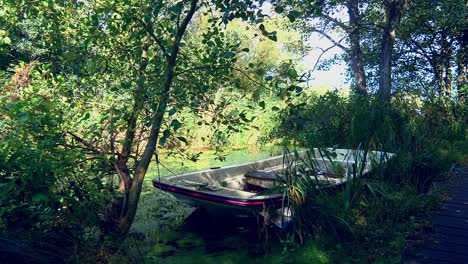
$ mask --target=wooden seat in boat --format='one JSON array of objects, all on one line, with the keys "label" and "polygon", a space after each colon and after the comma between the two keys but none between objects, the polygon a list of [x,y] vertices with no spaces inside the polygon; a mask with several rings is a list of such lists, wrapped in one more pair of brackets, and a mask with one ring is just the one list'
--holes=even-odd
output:
[{"label": "wooden seat in boat", "polygon": [[245,174],[245,177],[248,178],[252,178],[262,180],[270,180],[274,181],[278,179],[278,177],[276,173],[272,171],[253,171]]},{"label": "wooden seat in boat", "polygon": [[269,189],[274,187],[276,182],[277,184],[281,179],[276,170],[259,170],[255,171],[249,172],[244,175],[245,177],[243,181],[248,184],[266,189]]}]

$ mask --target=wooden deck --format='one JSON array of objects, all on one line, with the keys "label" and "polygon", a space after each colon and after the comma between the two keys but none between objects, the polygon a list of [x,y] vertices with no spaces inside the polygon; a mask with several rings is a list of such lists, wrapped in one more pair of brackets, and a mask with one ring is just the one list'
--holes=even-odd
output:
[{"label": "wooden deck", "polygon": [[448,186],[450,194],[450,198],[435,214],[432,219],[432,224],[434,228],[434,233],[430,235],[418,249],[411,252],[406,251],[402,257],[401,263],[462,263],[468,264],[468,167],[455,169],[455,178]]}]

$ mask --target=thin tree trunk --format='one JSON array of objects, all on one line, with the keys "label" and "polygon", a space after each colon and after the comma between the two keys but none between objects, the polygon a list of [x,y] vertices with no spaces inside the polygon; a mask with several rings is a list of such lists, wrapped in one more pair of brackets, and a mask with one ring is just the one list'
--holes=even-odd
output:
[{"label": "thin tree trunk", "polygon": [[392,57],[396,34],[396,29],[400,22],[402,14],[402,10],[407,1],[408,0],[390,0],[386,2],[386,21],[385,25],[383,29],[381,47],[380,53],[379,72],[379,90],[380,100],[384,103],[389,103],[390,101],[392,84],[391,74],[392,64]]},{"label": "thin tree trunk", "polygon": [[141,191],[144,178],[149,165],[155,151],[164,115],[169,99],[171,85],[173,80],[177,57],[179,50],[180,42],[186,30],[186,29],[194,14],[197,6],[197,0],[192,0],[191,3],[190,9],[186,16],[182,22],[176,33],[174,42],[171,54],[167,60],[167,66],[166,77],[163,85],[158,107],[153,117],[152,125],[150,135],[141,159],[138,163],[130,189],[128,192],[128,197],[126,209],[119,220],[119,225],[118,225],[121,235],[124,236],[128,233],[134,218],[137,209]]},{"label": "thin tree trunk", "polygon": [[447,57],[445,60],[444,66],[445,72],[445,76],[444,81],[445,85],[444,94],[446,96],[450,96],[452,91],[452,71],[450,63],[452,55],[451,53],[452,53],[450,49],[449,48]]},{"label": "thin tree trunk", "polygon": [[442,62],[441,56],[436,60],[436,64],[434,68],[437,87],[439,95],[440,96],[444,95],[443,94],[444,88],[444,70]]},{"label": "thin tree trunk", "polygon": [[138,117],[143,107],[143,96],[145,76],[145,72],[147,67],[148,61],[148,55],[149,43],[150,42],[146,41],[143,47],[142,51],[141,60],[138,73],[138,77],[137,86],[134,92],[134,104],[129,117],[127,121],[127,128],[121,151],[117,161],[117,166],[118,174],[120,179],[119,184],[119,191],[123,192],[130,189],[131,183],[130,171],[127,164],[131,153],[132,146],[134,141],[136,130]]},{"label": "thin tree trunk", "polygon": [[452,53],[451,43],[448,41],[446,32],[442,30],[441,35],[441,43],[440,68],[441,72],[439,78],[440,78],[439,85],[440,97],[444,97],[448,96],[451,92],[452,74],[450,63],[453,54]]},{"label": "thin tree trunk", "polygon": [[467,64],[468,66],[467,60],[463,61],[459,61],[458,65],[457,66],[457,95],[458,101],[462,103],[466,103],[467,99],[468,83],[467,73],[468,69]]},{"label": "thin tree trunk", "polygon": [[349,38],[350,46],[349,53],[351,60],[351,68],[353,75],[354,81],[358,92],[362,94],[366,94],[368,89],[367,87],[366,76],[363,63],[362,52],[360,45],[360,17],[358,4],[358,0],[348,0],[347,4],[349,19],[350,26],[349,31]]},{"label": "thin tree trunk", "polygon": [[461,47],[457,55],[457,95],[459,103],[466,103],[466,93],[468,89],[468,79],[467,75],[468,71],[468,29],[464,29],[462,33],[459,38],[459,42]]}]

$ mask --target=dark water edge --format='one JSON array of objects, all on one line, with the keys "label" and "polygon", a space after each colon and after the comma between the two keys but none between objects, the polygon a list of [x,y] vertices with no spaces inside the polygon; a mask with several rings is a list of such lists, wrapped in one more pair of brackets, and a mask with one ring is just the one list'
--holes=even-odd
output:
[{"label": "dark water edge", "polygon": [[196,259],[204,262],[217,261],[228,262],[233,260],[246,262],[253,262],[263,260],[268,254],[274,250],[280,250],[280,231],[272,227],[264,228],[261,218],[254,217],[244,218],[217,219],[207,215],[202,210],[195,210],[181,225],[172,230],[162,234],[160,242],[153,247],[146,257],[146,261],[158,260],[164,263],[192,263]]},{"label": "dark water edge", "polygon": [[272,253],[278,255],[281,251],[280,233],[278,229],[270,227],[265,229],[261,218],[254,217],[244,218],[214,218],[199,210],[194,209],[179,202],[171,195],[149,187],[142,195],[141,202],[131,233],[130,237],[126,242],[126,250],[129,257],[138,263],[254,263],[258,261],[262,262],[272,258]]}]

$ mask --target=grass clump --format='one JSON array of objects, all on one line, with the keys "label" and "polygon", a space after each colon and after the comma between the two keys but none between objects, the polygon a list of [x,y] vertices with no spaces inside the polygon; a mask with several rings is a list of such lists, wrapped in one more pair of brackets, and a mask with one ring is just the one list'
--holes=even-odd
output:
[{"label": "grass clump", "polygon": [[[325,188],[317,188],[317,182],[309,177],[291,180],[284,190],[289,202],[288,207],[292,208],[295,224],[292,233],[287,234],[286,251],[292,250],[290,244],[295,242],[306,245],[312,241],[321,241],[331,263],[398,263],[407,236],[415,229],[427,225],[428,212],[438,207],[443,199],[442,195],[432,190],[433,182],[441,180],[454,163],[466,163],[466,154],[463,150],[467,143],[463,112],[458,112],[464,107],[454,102],[450,104],[428,101],[423,104],[417,104],[403,98],[397,98],[389,105],[381,105],[377,98],[370,96],[353,96],[344,99],[333,92],[323,96],[310,105],[297,105],[290,107],[296,111],[283,112],[283,122],[284,136],[296,146],[309,148],[334,146],[338,148],[357,149],[366,155],[375,150],[393,153],[397,155],[380,166],[376,166],[364,158],[354,163],[368,164],[373,167],[372,174],[363,174],[358,165],[353,167],[352,177],[348,176],[346,186],[332,191]],[[299,162],[313,171],[314,165],[301,160]],[[289,173],[291,178],[301,172],[294,168]],[[334,111],[323,111],[332,107]],[[305,245],[301,250],[308,250]]]}]

